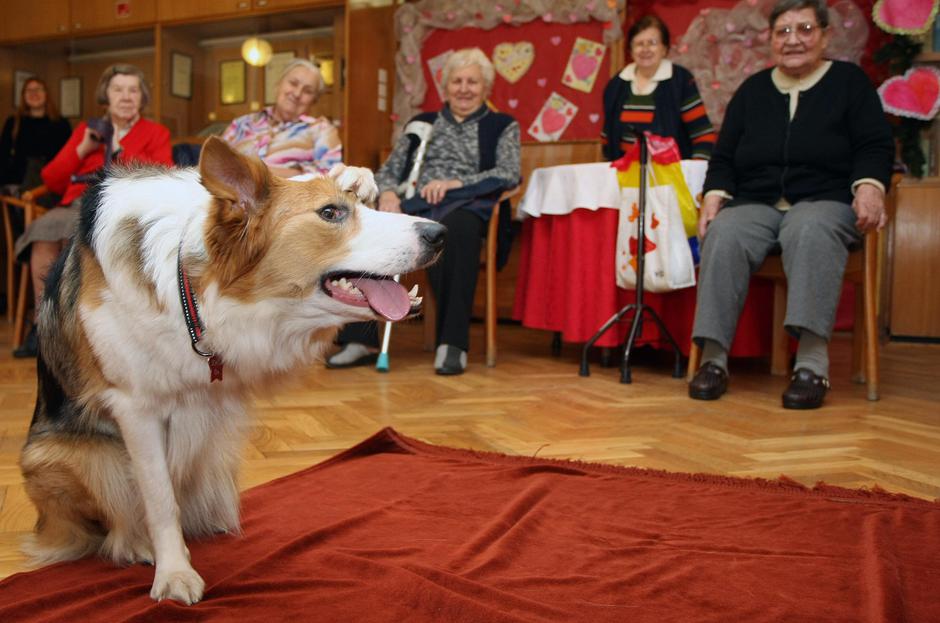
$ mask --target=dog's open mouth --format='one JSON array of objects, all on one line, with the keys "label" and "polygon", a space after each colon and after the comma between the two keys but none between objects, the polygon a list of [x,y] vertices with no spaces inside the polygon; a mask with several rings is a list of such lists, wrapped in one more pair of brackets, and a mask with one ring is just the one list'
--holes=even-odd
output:
[{"label": "dog's open mouth", "polygon": [[349,305],[370,308],[381,317],[391,321],[401,320],[410,314],[419,311],[422,298],[417,296],[418,288],[416,284],[409,293],[401,284],[386,276],[346,273],[331,273],[322,279],[321,285],[324,291],[334,299]]}]

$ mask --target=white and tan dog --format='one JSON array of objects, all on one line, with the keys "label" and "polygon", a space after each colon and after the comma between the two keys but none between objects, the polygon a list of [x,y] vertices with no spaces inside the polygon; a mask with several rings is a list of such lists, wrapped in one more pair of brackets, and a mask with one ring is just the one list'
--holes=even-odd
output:
[{"label": "white and tan dog", "polygon": [[210,139],[204,146],[198,170],[137,169],[116,171],[86,192],[78,233],[51,273],[39,319],[38,399],[21,462],[27,490],[40,515],[28,549],[38,562],[68,560],[95,553],[119,563],[154,562],[156,571],[150,597],[193,603],[203,598],[204,582],[191,564],[184,538],[239,530],[237,477],[250,398],[322,356],[339,326],[351,321],[385,318],[397,321],[415,311],[420,301],[389,278],[433,263],[443,245],[444,227],[430,221],[365,209],[361,202],[375,200],[376,186],[368,169],[338,167],[327,177],[301,183],[274,178],[260,161],[239,155],[219,139]]}]

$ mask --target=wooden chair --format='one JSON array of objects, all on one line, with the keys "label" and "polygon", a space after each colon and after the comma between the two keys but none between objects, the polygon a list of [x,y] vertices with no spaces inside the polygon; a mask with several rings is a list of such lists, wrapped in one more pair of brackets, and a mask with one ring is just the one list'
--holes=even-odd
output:
[{"label": "wooden chair", "polygon": [[[856,284],[855,319],[853,331],[852,370],[854,382],[867,384],[867,398],[873,402],[879,399],[879,375],[877,321],[877,290],[876,286],[879,231],[869,231],[864,238],[864,242],[861,248],[850,252],[846,267],[844,279]],[[781,255],[771,255],[753,275],[774,281],[773,326],[771,361],[771,375],[788,375],[789,336],[784,327],[787,290]],[[693,340],[690,351],[687,379],[691,380],[701,363],[701,350]]]},{"label": "wooden chair", "polygon": [[40,186],[32,190],[25,192],[20,199],[9,197],[2,197],[3,209],[3,220],[7,260],[6,264],[7,314],[8,321],[12,320],[14,324],[12,339],[12,346],[14,350],[21,345],[24,337],[25,319],[27,307],[27,300],[30,290],[30,272],[29,265],[25,263],[20,267],[20,273],[18,283],[14,283],[14,268],[15,260],[13,248],[14,244],[10,212],[15,207],[21,208],[24,213],[24,225],[28,226],[31,222],[48,211],[36,202],[38,198],[48,192],[45,186]]},{"label": "wooden chair", "polygon": [[[497,256],[497,241],[498,225],[502,202],[521,192],[521,184],[504,192],[495,204],[489,221],[484,251],[481,255],[481,267],[485,272],[485,359],[487,367],[495,367],[497,351],[496,340],[497,317],[496,296]],[[433,295],[427,284],[423,297],[423,319],[424,347],[427,352],[435,349],[437,312]]]}]

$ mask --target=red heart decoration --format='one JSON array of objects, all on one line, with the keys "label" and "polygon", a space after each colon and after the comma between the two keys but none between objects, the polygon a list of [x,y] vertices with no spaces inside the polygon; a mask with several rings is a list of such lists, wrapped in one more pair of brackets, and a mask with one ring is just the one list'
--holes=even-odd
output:
[{"label": "red heart decoration", "polygon": [[551,134],[563,128],[566,120],[564,116],[553,108],[547,108],[542,116],[542,124],[543,128],[547,134]]},{"label": "red heart decoration", "polygon": [[572,61],[572,68],[573,72],[578,79],[583,81],[590,76],[595,69],[598,63],[597,59],[584,54],[576,54]]},{"label": "red heart decoration", "polygon": [[931,26],[937,11],[937,3],[933,0],[878,0],[873,7],[873,19],[883,30],[896,34],[922,34]]},{"label": "red heart decoration", "polygon": [[940,71],[932,67],[921,66],[910,69],[902,76],[893,77],[885,81],[878,89],[884,109],[888,112],[896,115],[926,120],[932,120],[940,109]]}]

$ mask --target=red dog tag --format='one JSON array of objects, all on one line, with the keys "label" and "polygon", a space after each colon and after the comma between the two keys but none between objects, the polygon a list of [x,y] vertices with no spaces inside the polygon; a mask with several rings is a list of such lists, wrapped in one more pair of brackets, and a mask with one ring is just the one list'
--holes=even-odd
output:
[{"label": "red dog tag", "polygon": [[213,355],[207,360],[210,371],[210,383],[216,381],[223,381],[223,363],[222,358],[218,355]]}]

